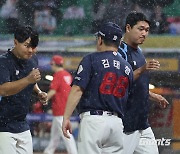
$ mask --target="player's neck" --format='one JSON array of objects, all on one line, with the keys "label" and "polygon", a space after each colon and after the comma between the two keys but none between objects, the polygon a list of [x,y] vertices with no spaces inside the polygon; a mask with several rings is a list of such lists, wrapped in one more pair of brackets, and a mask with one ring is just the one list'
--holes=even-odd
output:
[{"label": "player's neck", "polygon": [[57,67],[59,68],[55,69],[55,72],[58,72],[63,70],[65,69],[61,67]]},{"label": "player's neck", "polygon": [[115,47],[111,46],[105,46],[101,48],[101,52],[106,51],[110,51],[117,52],[119,50]]}]

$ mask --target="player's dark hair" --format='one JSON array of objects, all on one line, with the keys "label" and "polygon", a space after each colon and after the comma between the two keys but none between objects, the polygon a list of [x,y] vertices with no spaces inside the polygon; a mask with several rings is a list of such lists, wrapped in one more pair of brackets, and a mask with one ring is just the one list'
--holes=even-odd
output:
[{"label": "player's dark hair", "polygon": [[39,40],[39,36],[37,31],[32,29],[32,27],[30,26],[18,26],[15,30],[14,34],[14,38],[20,43],[22,43],[28,39],[29,38],[31,38],[30,46],[34,48],[37,47]]},{"label": "player's dark hair", "polygon": [[113,46],[117,48],[118,48],[120,44],[120,40],[118,43],[117,41],[115,42],[104,39],[102,40],[104,40],[104,44],[108,46]]},{"label": "player's dark hair", "polygon": [[104,44],[108,46],[112,46],[118,48],[120,44],[120,41],[112,41],[103,37],[104,36],[98,35],[98,37],[101,37],[104,42]]},{"label": "player's dark hair", "polygon": [[131,27],[131,28],[135,25],[140,21],[144,21],[148,23],[150,26],[150,22],[144,14],[140,12],[133,11],[129,13],[126,19],[125,30],[126,32],[126,26],[128,23]]}]

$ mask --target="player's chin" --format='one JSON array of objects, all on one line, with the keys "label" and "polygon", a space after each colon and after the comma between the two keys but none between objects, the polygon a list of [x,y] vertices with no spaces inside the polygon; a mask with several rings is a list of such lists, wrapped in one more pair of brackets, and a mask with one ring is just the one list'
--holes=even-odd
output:
[{"label": "player's chin", "polygon": [[139,42],[138,40],[138,44],[140,44],[140,45],[144,43],[144,40],[140,40]]},{"label": "player's chin", "polygon": [[28,54],[24,56],[24,59],[28,60],[29,59],[32,57],[32,54]]},{"label": "player's chin", "polygon": [[141,38],[138,40],[138,44],[143,44],[145,40],[145,38]]}]

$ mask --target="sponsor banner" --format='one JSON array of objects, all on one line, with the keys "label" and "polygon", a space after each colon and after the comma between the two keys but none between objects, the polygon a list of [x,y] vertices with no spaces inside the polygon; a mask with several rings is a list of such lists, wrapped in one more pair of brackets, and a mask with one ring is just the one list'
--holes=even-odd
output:
[{"label": "sponsor banner", "polygon": [[160,67],[159,71],[171,71],[178,72],[179,70],[179,60],[175,58],[146,58],[147,61],[154,59],[160,62]]},{"label": "sponsor banner", "polygon": [[176,150],[180,150],[180,99],[174,99],[173,102],[173,122],[172,120],[173,124],[173,138],[179,142],[173,143],[173,149]]}]

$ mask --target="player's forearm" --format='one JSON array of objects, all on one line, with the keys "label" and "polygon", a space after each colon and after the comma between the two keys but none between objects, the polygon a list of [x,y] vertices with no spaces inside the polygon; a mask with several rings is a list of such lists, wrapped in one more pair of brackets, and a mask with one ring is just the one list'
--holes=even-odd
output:
[{"label": "player's forearm", "polygon": [[25,77],[26,78],[23,78],[19,80],[11,82],[7,82],[1,85],[0,86],[0,95],[3,96],[8,96],[13,95],[18,93],[28,86],[28,85],[32,83]]},{"label": "player's forearm", "polygon": [[135,70],[133,73],[134,80],[138,79],[141,75],[146,69],[146,64],[141,67]]},{"label": "player's forearm", "polygon": [[41,91],[42,92],[37,83],[34,85],[34,89],[33,89],[38,95]]},{"label": "player's forearm", "polygon": [[56,91],[52,89],[48,91],[47,96],[48,100],[50,100],[56,93]]},{"label": "player's forearm", "polygon": [[68,98],[65,111],[64,115],[64,119],[69,119],[71,116],[74,110],[79,102],[80,99],[83,93],[82,89],[78,86],[73,85]]},{"label": "player's forearm", "polygon": [[149,92],[149,98],[151,101],[155,101],[156,99],[156,94],[150,91]]}]

